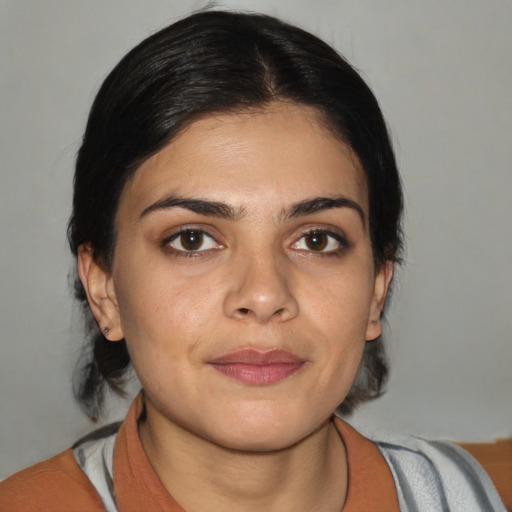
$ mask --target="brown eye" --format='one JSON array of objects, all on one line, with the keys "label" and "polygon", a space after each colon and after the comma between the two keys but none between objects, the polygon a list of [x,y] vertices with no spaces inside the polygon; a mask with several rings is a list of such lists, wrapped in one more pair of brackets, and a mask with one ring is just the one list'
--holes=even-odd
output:
[{"label": "brown eye", "polygon": [[214,238],[204,231],[197,229],[184,229],[171,237],[165,244],[169,246],[176,251],[184,253],[189,252],[201,252],[221,247]]},{"label": "brown eye", "polygon": [[349,246],[349,244],[345,237],[337,233],[331,231],[321,230],[312,230],[305,233],[292,245],[292,249],[316,253],[321,253],[325,255],[334,255],[343,253]]},{"label": "brown eye", "polygon": [[311,250],[314,251],[323,251],[327,247],[328,243],[328,238],[327,234],[323,233],[311,233],[307,235],[304,238],[306,246]]},{"label": "brown eye", "polygon": [[182,247],[186,250],[191,251],[195,251],[201,248],[203,241],[204,236],[202,232],[190,230],[180,234],[179,238]]}]

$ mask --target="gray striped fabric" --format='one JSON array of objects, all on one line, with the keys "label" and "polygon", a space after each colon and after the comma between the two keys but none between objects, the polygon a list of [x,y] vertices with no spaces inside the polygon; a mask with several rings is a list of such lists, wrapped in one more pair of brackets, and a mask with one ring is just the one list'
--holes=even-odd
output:
[{"label": "gray striped fabric", "polygon": [[388,464],[392,473],[397,491],[401,512],[507,512],[485,471],[467,452],[453,443],[437,441],[429,441],[409,436],[385,434],[374,440]]}]

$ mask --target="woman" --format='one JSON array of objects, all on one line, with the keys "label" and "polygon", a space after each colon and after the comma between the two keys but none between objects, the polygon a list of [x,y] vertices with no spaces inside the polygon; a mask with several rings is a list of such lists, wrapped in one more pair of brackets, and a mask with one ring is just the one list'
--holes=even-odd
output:
[{"label": "woman", "polygon": [[120,429],[104,429],[52,459],[11,477],[0,486],[0,510],[66,510],[279,511],[504,510],[488,478],[475,461],[455,446],[404,438],[370,441],[333,416],[336,408],[349,412],[356,404],[379,396],[386,377],[381,320],[395,264],[400,258],[402,197],[399,177],[386,127],[375,98],[356,72],[328,46],[308,33],[266,16],[202,11],[151,36],[129,53],[109,75],[94,101],[76,167],[73,211],[68,236],[78,264],[77,293],[94,317],[91,326],[92,361],[85,365],[77,395],[92,418],[100,412],[104,384],[120,391],[124,374],[131,363],[143,387]]}]

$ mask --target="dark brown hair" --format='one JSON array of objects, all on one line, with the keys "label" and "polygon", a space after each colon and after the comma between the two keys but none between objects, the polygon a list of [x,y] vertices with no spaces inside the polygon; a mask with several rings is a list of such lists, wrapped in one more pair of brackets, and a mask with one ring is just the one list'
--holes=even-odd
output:
[{"label": "dark brown hair", "polygon": [[[278,101],[291,102],[314,107],[334,134],[350,146],[359,159],[367,179],[369,198],[369,227],[376,268],[385,262],[399,260],[402,243],[400,224],[402,209],[402,191],[393,151],[385,122],[375,97],[358,73],[332,48],[310,33],[269,16],[218,11],[204,11],[189,16],[147,38],[124,57],[105,80],[94,101],[76,163],[73,210],[67,231],[71,250],[76,255],[80,244],[89,243],[96,259],[107,271],[110,267],[116,239],[115,216],[121,191],[140,164],[165,146],[186,126],[204,114],[218,112],[236,112]],[[106,385],[121,394],[123,378],[131,363],[125,341],[111,343],[103,337],[87,307],[85,294],[80,281],[76,280],[76,297],[83,302],[88,315],[86,352],[76,371],[75,396],[93,419],[100,413]],[[357,403],[379,396],[388,373],[381,339],[367,343],[362,366],[353,388],[341,406],[342,412],[350,412]]]}]

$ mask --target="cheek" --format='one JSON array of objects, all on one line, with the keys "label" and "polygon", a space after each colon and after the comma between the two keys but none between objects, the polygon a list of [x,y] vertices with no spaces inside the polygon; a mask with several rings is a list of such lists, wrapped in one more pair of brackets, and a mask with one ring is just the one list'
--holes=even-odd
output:
[{"label": "cheek", "polygon": [[365,264],[364,268],[353,267],[331,272],[321,283],[311,282],[303,288],[308,290],[303,299],[309,304],[306,309],[310,311],[312,316],[317,319],[324,332],[339,336],[344,333],[343,338],[347,339],[349,333],[358,338],[356,333],[364,334],[369,316],[374,290],[372,269],[367,270]]},{"label": "cheek", "polygon": [[321,351],[319,357],[323,360],[325,371],[319,375],[319,384],[342,394],[350,388],[360,365],[366,341],[366,334],[370,308],[373,297],[373,269],[365,264],[333,272],[328,279],[323,280],[322,286],[315,286],[311,282],[307,288],[310,292],[304,295],[304,299],[309,306],[304,309],[308,312],[307,323],[314,328],[313,336],[318,340]]},{"label": "cheek", "polygon": [[151,265],[151,269],[146,269],[147,265],[130,264],[125,263],[122,270],[114,276],[121,323],[126,340],[131,351],[146,349],[150,346],[168,351],[176,350],[184,344],[192,344],[206,328],[218,308],[219,299],[213,284],[200,277],[193,278],[180,276],[178,271],[170,272],[165,266]]}]

